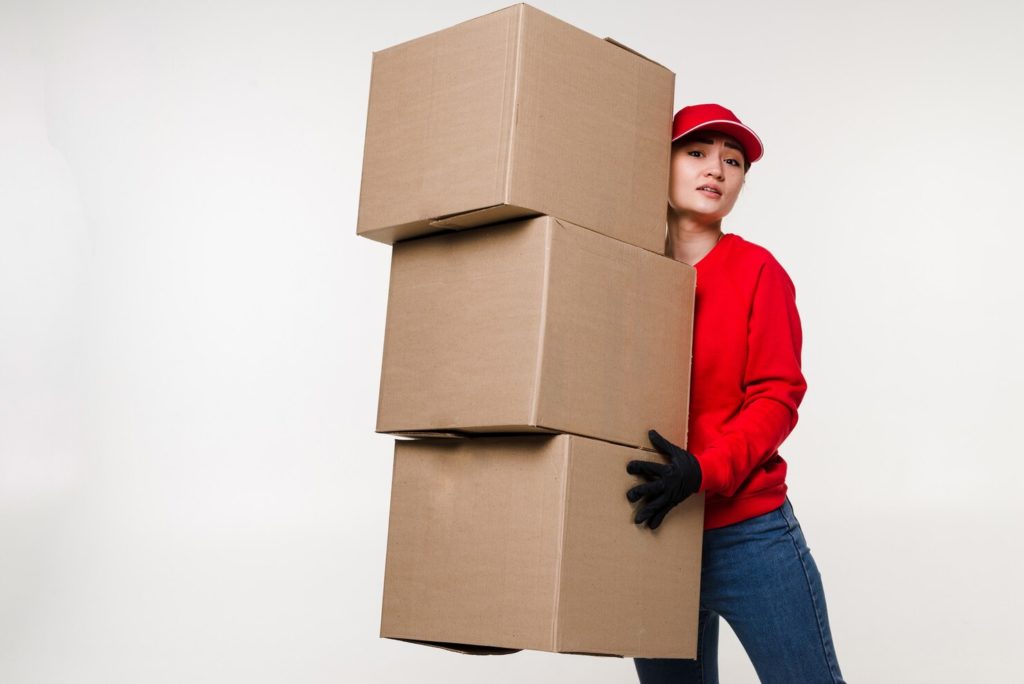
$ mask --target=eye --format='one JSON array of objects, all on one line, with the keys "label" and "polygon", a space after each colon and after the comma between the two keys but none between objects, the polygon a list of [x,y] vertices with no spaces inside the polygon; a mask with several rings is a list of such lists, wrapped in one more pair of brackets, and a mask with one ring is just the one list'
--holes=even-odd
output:
[{"label": "eye", "polygon": [[703,152],[702,152],[698,150],[692,150],[688,151],[688,154],[692,156],[698,156],[698,157],[703,155]]},{"label": "eye", "polygon": [[741,165],[739,161],[735,159],[731,158],[730,158],[725,161],[728,163],[735,166],[739,166]]}]

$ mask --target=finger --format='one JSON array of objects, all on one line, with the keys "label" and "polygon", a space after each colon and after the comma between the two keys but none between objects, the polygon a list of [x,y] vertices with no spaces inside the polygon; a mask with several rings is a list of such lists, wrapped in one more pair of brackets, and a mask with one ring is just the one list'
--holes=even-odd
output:
[{"label": "finger", "polygon": [[671,501],[671,495],[668,491],[661,494],[662,495],[647,498],[644,508],[648,508],[654,511],[666,507],[670,507],[673,505]]},{"label": "finger", "polygon": [[667,465],[650,461],[634,460],[628,463],[626,469],[629,474],[641,476],[649,480],[663,477],[668,469]]},{"label": "finger", "polygon": [[649,498],[662,494],[665,489],[665,484],[661,481],[656,481],[650,483],[638,485],[630,489],[627,493],[627,498],[633,504],[642,498]]},{"label": "finger", "polygon": [[658,511],[664,508],[671,508],[670,495],[666,493],[653,499],[648,499],[647,503],[639,508],[634,519],[638,524],[651,519]]},{"label": "finger", "polygon": [[634,518],[634,523],[640,525],[646,523],[657,511],[649,506],[642,506],[637,509]]},{"label": "finger", "polygon": [[648,525],[652,530],[658,528],[671,508],[673,508],[668,506],[661,509],[656,513],[652,517],[648,523]]},{"label": "finger", "polygon": [[649,439],[654,447],[660,452],[670,456],[678,447],[667,440],[655,430],[651,429],[648,434]]},{"label": "finger", "polygon": [[627,498],[630,503],[634,503],[639,500],[643,496],[641,486],[635,486],[627,491]]},{"label": "finger", "polygon": [[634,518],[634,522],[638,524],[646,524],[650,525],[651,520],[655,518],[665,507],[658,507],[651,505],[646,505],[639,508]]}]

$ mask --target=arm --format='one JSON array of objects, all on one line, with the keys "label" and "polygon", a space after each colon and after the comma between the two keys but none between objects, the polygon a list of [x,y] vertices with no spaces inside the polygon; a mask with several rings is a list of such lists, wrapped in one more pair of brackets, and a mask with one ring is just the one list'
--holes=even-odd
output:
[{"label": "arm", "polygon": [[802,329],[795,301],[795,289],[789,276],[777,261],[770,259],[762,265],[754,291],[748,326],[748,353],[744,377],[744,400],[739,412],[730,419],[721,435],[696,456],[702,471],[701,491],[731,496],[735,493],[753,470],[771,457],[796,425],[798,417],[797,409],[806,391],[806,383],[801,370]]}]

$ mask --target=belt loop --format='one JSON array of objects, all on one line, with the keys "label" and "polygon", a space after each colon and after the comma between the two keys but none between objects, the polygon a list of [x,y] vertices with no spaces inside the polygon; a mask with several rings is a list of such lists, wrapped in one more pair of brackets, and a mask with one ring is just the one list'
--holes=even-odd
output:
[{"label": "belt loop", "polygon": [[789,499],[787,495],[780,509],[780,511],[786,521],[788,528],[791,530],[796,527],[796,518]]}]

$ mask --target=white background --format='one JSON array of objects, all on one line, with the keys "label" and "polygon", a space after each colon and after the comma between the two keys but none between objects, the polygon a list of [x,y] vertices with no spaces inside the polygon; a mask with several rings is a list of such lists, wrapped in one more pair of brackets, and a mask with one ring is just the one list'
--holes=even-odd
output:
[{"label": "white background", "polygon": [[[631,661],[538,653],[479,659],[378,638],[392,439],[373,434],[390,249],[354,235],[372,52],[504,6],[499,2],[3,2],[0,6],[0,682],[626,682],[634,679]],[[1013,2],[550,2],[536,6],[598,35],[610,35],[677,71],[677,104],[721,101],[759,132],[767,147],[725,229],[771,248],[795,280],[805,333],[805,372],[810,385],[799,425],[785,446],[792,500],[823,575],[841,667],[850,682],[1002,682],[1019,681],[1022,446],[1021,208],[1024,101],[1023,11]],[[756,681],[736,639],[723,629],[722,682]]]}]

